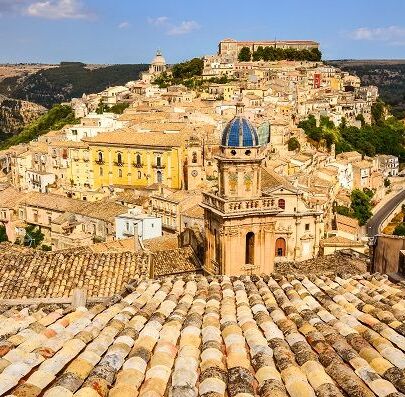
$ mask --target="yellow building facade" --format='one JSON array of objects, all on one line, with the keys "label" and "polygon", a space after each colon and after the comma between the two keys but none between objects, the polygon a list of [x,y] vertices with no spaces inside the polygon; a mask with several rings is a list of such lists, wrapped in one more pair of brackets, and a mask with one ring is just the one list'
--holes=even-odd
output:
[{"label": "yellow building facade", "polygon": [[162,183],[171,188],[178,189],[183,188],[183,165],[186,154],[185,150],[186,136],[182,133],[169,133],[157,132],[146,133],[120,131],[112,133],[105,133],[93,138],[86,139],[89,146],[91,168],[90,173],[91,185],[93,189],[112,186],[127,186],[144,187],[156,183]]}]

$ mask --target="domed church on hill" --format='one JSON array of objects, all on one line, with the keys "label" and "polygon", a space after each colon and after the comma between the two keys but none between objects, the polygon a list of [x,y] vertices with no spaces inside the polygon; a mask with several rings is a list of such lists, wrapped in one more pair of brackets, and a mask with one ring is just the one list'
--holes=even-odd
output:
[{"label": "domed church on hill", "polygon": [[323,220],[323,212],[308,208],[303,198],[303,194],[281,176],[263,168],[264,147],[260,145],[256,129],[243,114],[243,107],[238,105],[236,116],[229,122],[222,133],[220,153],[217,157],[218,165],[219,184],[217,192],[205,192],[203,201],[205,228],[205,271],[214,274],[238,275],[256,273],[271,273],[277,260],[303,260],[311,258],[318,253],[320,239],[324,233]]},{"label": "domed church on hill", "polygon": [[142,72],[141,77],[142,81],[147,82],[149,83],[152,79],[156,77],[161,73],[165,72],[167,69],[167,65],[165,59],[162,54],[160,50],[157,50],[156,54],[149,67],[148,71],[144,72]]}]

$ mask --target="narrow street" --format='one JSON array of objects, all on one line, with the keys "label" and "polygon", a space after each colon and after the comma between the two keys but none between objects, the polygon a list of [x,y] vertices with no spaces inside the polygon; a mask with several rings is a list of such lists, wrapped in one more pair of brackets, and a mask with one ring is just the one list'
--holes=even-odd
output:
[{"label": "narrow street", "polygon": [[380,232],[379,229],[382,223],[395,207],[405,199],[405,190],[401,190],[399,193],[392,198],[372,216],[366,225],[366,229],[368,237],[372,237],[376,235]]}]

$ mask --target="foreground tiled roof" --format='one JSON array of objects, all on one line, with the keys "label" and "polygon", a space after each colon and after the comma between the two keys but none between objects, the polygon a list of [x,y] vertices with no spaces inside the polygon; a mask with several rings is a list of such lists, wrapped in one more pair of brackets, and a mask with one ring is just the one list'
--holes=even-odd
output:
[{"label": "foreground tiled roof", "polygon": [[136,280],[131,293],[121,300],[95,306],[88,310],[84,308],[68,313],[57,310],[49,312],[39,309],[8,310],[0,315],[0,393],[11,396],[78,397],[120,396],[233,397],[267,396],[289,397],[398,397],[405,391],[405,290],[395,286],[380,276],[360,276],[350,279],[318,277],[298,279],[294,277],[190,277],[161,280]]}]

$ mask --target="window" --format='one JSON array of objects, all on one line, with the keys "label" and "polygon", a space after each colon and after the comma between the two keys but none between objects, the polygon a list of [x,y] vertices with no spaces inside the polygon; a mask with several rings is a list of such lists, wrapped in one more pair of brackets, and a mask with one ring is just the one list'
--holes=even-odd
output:
[{"label": "window", "polygon": [[254,240],[255,236],[253,232],[250,232],[246,234],[245,256],[245,264],[254,264]]},{"label": "window", "polygon": [[141,171],[138,171],[137,176],[138,174],[138,179],[141,179],[142,175],[141,176]]},{"label": "window", "polygon": [[141,160],[141,156],[142,155],[138,154],[136,156],[136,164],[139,166],[141,166],[142,161]]},{"label": "window", "polygon": [[285,200],[283,199],[279,199],[278,202],[278,207],[281,209],[285,209]]},{"label": "window", "polygon": [[118,177],[122,178],[122,169],[119,169],[118,172]]},{"label": "window", "polygon": [[275,255],[279,257],[285,256],[286,252],[286,243],[284,238],[279,238],[276,240],[275,251]]},{"label": "window", "polygon": [[197,163],[197,152],[193,152],[192,155],[192,163]]},{"label": "window", "polygon": [[163,180],[162,173],[161,171],[157,171],[157,183],[162,183],[162,178]]},{"label": "window", "polygon": [[156,164],[159,168],[161,165],[161,158],[162,157],[158,156],[156,158]]},{"label": "window", "polygon": [[67,159],[68,157],[68,153],[67,149],[63,149],[62,156],[63,159]]},{"label": "window", "polygon": [[122,159],[122,155],[123,154],[119,153],[117,155],[117,161],[118,165],[123,164]]},{"label": "window", "polygon": [[101,167],[100,166],[99,171],[100,176],[103,176],[103,168]]},{"label": "window", "polygon": [[305,225],[305,230],[308,231],[310,230],[310,225],[311,224],[307,223]]},{"label": "window", "polygon": [[98,152],[98,162],[103,162],[103,154],[100,150],[100,152]]}]

